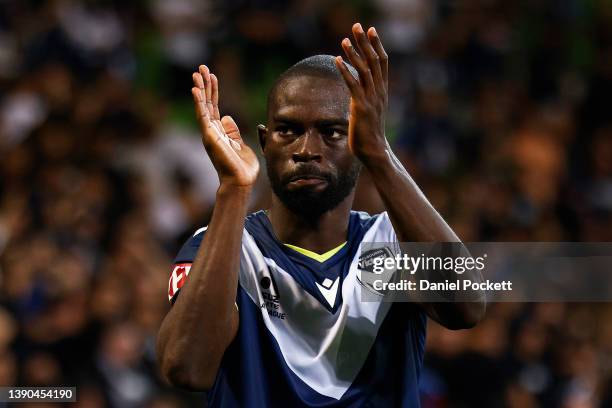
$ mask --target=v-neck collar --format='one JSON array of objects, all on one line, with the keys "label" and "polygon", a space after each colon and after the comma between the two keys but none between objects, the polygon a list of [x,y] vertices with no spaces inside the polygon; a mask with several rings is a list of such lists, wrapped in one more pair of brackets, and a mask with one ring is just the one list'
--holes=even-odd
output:
[{"label": "v-neck collar", "polygon": [[[290,275],[301,288],[312,296],[333,315],[343,303],[342,294],[343,283],[350,270],[351,265],[365,234],[377,218],[377,216],[370,216],[366,213],[351,211],[347,231],[347,242],[338,252],[324,262],[319,262],[288,247],[278,240],[274,233],[271,223],[265,211],[261,210],[248,216],[244,227],[253,237],[262,255]],[[335,297],[330,294],[336,292]]]},{"label": "v-neck collar", "polygon": [[[266,210],[261,210],[259,212],[265,228],[284,253],[294,261],[298,263],[305,263],[311,266],[309,269],[326,272],[330,268],[334,266],[338,261],[342,260],[349,250],[351,233],[351,219],[353,215],[352,212],[349,216],[349,220],[347,228],[347,235],[346,240],[342,248],[329,258],[322,262],[314,259],[286,245],[278,239],[275,233],[270,219],[269,218]],[[325,273],[323,274],[317,274],[317,278],[334,278]]]},{"label": "v-neck collar", "polygon": [[320,254],[315,252],[295,245],[284,243],[284,245],[317,261],[321,263],[326,261],[331,258],[344,247],[348,243],[345,240],[343,243],[330,250],[325,252],[326,253]]}]

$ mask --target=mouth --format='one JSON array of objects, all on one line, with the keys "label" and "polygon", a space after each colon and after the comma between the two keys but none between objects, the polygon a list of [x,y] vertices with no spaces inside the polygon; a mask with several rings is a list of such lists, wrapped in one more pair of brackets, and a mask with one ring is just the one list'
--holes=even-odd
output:
[{"label": "mouth", "polygon": [[315,186],[321,185],[323,184],[327,184],[327,180],[323,177],[316,175],[299,175],[291,178],[288,183],[288,186],[292,187]]}]

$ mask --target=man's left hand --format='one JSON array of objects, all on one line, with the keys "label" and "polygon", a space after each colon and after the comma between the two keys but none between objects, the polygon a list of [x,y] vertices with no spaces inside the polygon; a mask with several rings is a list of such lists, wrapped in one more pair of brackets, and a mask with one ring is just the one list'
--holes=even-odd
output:
[{"label": "man's left hand", "polygon": [[351,93],[349,128],[349,146],[351,150],[366,166],[374,160],[385,157],[388,146],[385,136],[385,117],[388,101],[388,57],[374,27],[370,27],[366,33],[360,24],[356,23],[351,27],[357,49],[348,38],[343,39],[341,45],[348,59],[358,72],[359,78],[355,78],[351,73],[340,56],[336,57],[336,63]]}]

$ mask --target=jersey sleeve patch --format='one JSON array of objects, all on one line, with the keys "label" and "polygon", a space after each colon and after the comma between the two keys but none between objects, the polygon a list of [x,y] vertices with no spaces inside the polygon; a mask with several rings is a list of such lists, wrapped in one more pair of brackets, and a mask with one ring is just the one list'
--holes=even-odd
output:
[{"label": "jersey sleeve patch", "polygon": [[180,289],[184,284],[189,273],[192,264],[195,258],[204,236],[206,232],[207,227],[204,227],[197,230],[182,246],[174,260],[174,266],[169,280],[168,291],[168,298],[171,304],[173,304],[177,297]]},{"label": "jersey sleeve patch", "polygon": [[180,263],[179,264],[175,264],[169,280],[168,291],[168,298],[169,302],[173,303],[173,300],[182,286],[184,285],[189,274],[192,263]]}]

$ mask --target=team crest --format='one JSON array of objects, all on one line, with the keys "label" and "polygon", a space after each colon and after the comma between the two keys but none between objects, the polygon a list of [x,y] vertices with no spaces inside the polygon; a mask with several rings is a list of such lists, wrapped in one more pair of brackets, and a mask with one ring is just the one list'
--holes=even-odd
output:
[{"label": "team crest", "polygon": [[385,295],[374,288],[374,281],[376,280],[384,282],[389,282],[392,278],[395,272],[395,269],[386,269],[382,272],[374,272],[374,266],[376,262],[382,262],[387,258],[395,258],[390,248],[386,246],[381,247],[368,249],[366,248],[362,248],[358,263],[358,268],[357,279],[362,286],[378,295]]}]

